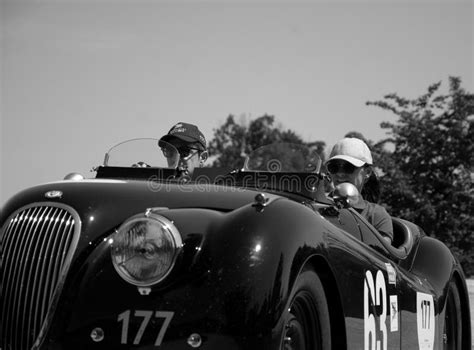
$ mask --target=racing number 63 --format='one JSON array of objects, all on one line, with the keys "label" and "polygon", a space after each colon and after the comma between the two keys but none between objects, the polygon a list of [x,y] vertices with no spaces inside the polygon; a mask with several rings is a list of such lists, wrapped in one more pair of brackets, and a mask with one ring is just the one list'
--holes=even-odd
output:
[{"label": "racing number 63", "polygon": [[[145,330],[154,314],[155,318],[164,318],[164,321],[157,336],[154,346],[160,346],[162,342],[163,338],[168,327],[175,312],[165,311],[155,311],[137,310],[133,313],[135,317],[139,317],[143,319],[133,341],[133,344],[136,345],[140,344],[141,339]],[[121,344],[127,344],[128,336],[128,331],[130,319],[130,310],[126,310],[126,311],[118,315],[118,322],[122,322]]]},{"label": "racing number 63", "polygon": [[[386,288],[385,279],[382,271],[378,270],[376,276],[375,283],[371,271],[366,271],[365,281],[364,282],[364,346],[365,350],[371,349],[372,350],[387,350],[387,335],[386,318],[387,314],[386,293]],[[379,317],[379,329],[382,334],[382,342],[377,338],[376,323],[375,315],[371,311],[371,305],[376,306],[382,306],[382,311]]]}]

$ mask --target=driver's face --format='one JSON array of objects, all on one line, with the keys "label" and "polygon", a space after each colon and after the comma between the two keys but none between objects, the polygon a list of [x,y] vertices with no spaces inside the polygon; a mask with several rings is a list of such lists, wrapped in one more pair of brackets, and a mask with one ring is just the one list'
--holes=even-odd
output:
[{"label": "driver's face", "polygon": [[[200,166],[200,150],[190,147],[190,145],[184,142],[176,140],[170,142],[178,151],[180,156],[178,166],[179,169],[185,171],[188,175],[192,175],[195,168]],[[175,159],[168,158],[168,165],[171,166],[174,164]]]},{"label": "driver's face", "polygon": [[330,171],[333,182],[335,186],[341,183],[348,182],[356,186],[359,191],[361,191],[368,174],[370,174],[368,169],[364,167],[356,167],[349,163],[343,160],[339,160],[337,161],[332,161],[334,166],[334,170]]}]

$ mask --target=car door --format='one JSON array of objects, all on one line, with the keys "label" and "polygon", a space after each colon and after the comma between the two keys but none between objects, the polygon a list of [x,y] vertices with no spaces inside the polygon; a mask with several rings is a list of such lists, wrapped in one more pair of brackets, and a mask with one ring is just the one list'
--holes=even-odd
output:
[{"label": "car door", "polygon": [[349,239],[344,246],[332,247],[332,266],[337,273],[345,317],[348,349],[365,349],[375,350],[400,349],[400,342],[398,300],[396,278],[397,278],[396,267],[390,260],[386,251],[379,247],[369,234],[369,228],[349,209],[336,210],[324,212],[324,217],[337,227],[343,230],[356,239]]},{"label": "car door", "polygon": [[319,210],[319,213],[323,215],[323,217],[337,227],[343,230],[361,241],[361,233],[357,223],[354,217],[349,210],[345,209],[337,209],[333,207],[326,207]]},{"label": "car door", "polygon": [[354,215],[359,224],[362,240],[381,257],[380,261],[385,265],[388,278],[386,282],[387,296],[387,304],[390,309],[388,313],[390,318],[387,328],[391,331],[388,333],[399,337],[400,344],[400,348],[405,349],[411,349],[415,348],[426,349],[433,349],[435,340],[437,298],[432,286],[425,280],[402,268],[398,263],[399,259],[394,258],[381,242],[380,236],[375,233],[375,229],[358,215]]},{"label": "car door", "polygon": [[378,349],[382,350],[391,349],[399,349],[401,344],[402,322],[401,316],[403,299],[407,293],[407,285],[403,282],[400,274],[398,265],[394,262],[389,252],[384,246],[374,231],[375,229],[365,220],[355,213],[353,213],[354,219],[356,220],[361,233],[361,239],[365,244],[369,250],[370,262],[365,272],[364,281],[364,349]]}]

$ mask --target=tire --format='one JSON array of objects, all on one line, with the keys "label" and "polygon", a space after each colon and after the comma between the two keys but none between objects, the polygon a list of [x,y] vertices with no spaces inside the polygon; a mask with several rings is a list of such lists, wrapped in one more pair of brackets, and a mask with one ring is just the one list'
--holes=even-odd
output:
[{"label": "tire", "polygon": [[304,350],[331,349],[331,336],[330,321],[328,305],[323,286],[317,274],[311,270],[303,270],[297,279],[291,295],[290,302],[289,312],[286,316],[283,333],[280,346],[280,350]]},{"label": "tire", "polygon": [[449,286],[446,304],[445,319],[443,338],[443,349],[448,350],[462,350],[462,328],[461,301],[459,291],[455,283],[451,281]]}]

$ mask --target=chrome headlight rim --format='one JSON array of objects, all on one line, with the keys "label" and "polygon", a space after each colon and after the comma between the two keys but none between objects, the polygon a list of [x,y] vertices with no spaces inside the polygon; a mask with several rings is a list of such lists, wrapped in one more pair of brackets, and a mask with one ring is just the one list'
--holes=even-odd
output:
[{"label": "chrome headlight rim", "polygon": [[[148,209],[145,213],[141,213],[133,216],[124,221],[116,231],[113,236],[111,246],[111,253],[112,263],[119,276],[127,282],[138,287],[149,287],[157,284],[165,280],[174,269],[178,259],[182,252],[183,244],[180,232],[174,224],[173,221],[159,214],[155,213]],[[173,249],[174,251],[172,259],[165,273],[149,281],[141,281],[131,275],[118,265],[113,255],[114,255],[113,246],[116,235],[123,234],[128,234],[123,232],[129,226],[141,221],[146,221],[151,220],[159,223],[161,227],[166,228],[172,239]]]}]

